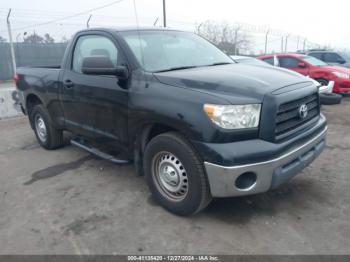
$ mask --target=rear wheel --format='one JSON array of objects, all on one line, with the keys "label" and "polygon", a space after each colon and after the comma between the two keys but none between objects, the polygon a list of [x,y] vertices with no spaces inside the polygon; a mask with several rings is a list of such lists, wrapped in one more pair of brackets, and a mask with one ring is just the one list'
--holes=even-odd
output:
[{"label": "rear wheel", "polygon": [[55,149],[63,145],[63,131],[58,129],[53,126],[50,120],[47,112],[43,105],[39,104],[39,105],[34,106],[30,113],[29,118],[39,144],[43,147],[47,149]]},{"label": "rear wheel", "polygon": [[207,178],[201,161],[194,150],[185,139],[178,134],[173,132],[169,132],[158,136],[152,139],[146,147],[144,158],[144,165],[147,182],[155,200],[167,210],[178,215],[189,215],[198,212],[207,206],[211,200]]}]

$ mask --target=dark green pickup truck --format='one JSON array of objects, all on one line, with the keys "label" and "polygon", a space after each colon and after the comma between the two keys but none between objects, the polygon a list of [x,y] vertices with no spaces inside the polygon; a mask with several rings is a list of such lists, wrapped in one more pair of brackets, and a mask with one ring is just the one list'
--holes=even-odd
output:
[{"label": "dark green pickup truck", "polygon": [[206,207],[213,197],[227,197],[248,195],[264,192],[277,187],[298,173],[316,158],[324,148],[327,127],[325,118],[320,112],[319,97],[315,84],[303,76],[276,68],[239,64],[204,39],[192,33],[163,29],[91,29],[78,32],[70,42],[61,65],[56,67],[18,68],[17,83],[24,112],[28,114],[30,122],[40,144],[47,149],[54,149],[62,146],[63,130],[74,133],[73,144],[117,164],[134,164],[137,174],[145,176],[154,197],[167,210],[180,215],[192,214]]}]

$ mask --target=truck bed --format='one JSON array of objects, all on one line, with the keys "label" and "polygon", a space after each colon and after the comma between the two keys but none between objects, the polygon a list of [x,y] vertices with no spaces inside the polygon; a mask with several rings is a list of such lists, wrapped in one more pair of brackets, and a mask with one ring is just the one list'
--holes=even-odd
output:
[{"label": "truck bed", "polygon": [[25,81],[19,81],[21,82],[17,85],[19,90],[24,90],[30,87],[34,88],[47,87],[51,85],[53,81],[54,82],[58,81],[59,75],[61,70],[61,66],[49,66],[39,67],[36,66],[32,67],[19,67],[17,71],[17,74],[20,80],[21,79]]}]

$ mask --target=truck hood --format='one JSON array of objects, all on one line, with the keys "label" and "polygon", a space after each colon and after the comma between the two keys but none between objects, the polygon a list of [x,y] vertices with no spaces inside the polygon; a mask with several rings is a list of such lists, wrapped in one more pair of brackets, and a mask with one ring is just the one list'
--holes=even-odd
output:
[{"label": "truck hood", "polygon": [[[278,93],[282,93],[284,87],[289,87],[286,91],[290,91],[297,88],[301,88],[306,85],[296,85],[302,83],[311,84],[310,79],[291,71],[272,67],[264,67],[237,63],[235,64],[202,67],[158,73],[153,74],[161,83],[174,86],[193,89],[223,98],[234,104],[245,102],[260,103],[266,94],[282,89]],[[289,88],[294,84],[296,88]]]}]

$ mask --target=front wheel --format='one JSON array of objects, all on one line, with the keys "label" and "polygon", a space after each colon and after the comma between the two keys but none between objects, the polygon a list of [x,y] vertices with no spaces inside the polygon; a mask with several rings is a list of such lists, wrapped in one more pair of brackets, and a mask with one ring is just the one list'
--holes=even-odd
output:
[{"label": "front wheel", "polygon": [[328,80],[321,78],[315,80],[318,82],[323,86],[328,86],[329,82]]},{"label": "front wheel", "polygon": [[194,150],[188,142],[178,134],[174,132],[169,132],[157,136],[150,141],[146,148],[144,158],[144,165],[147,182],[154,198],[162,206],[169,211],[178,215],[191,215],[203,209],[210,203],[211,199],[207,178],[201,161]]}]

